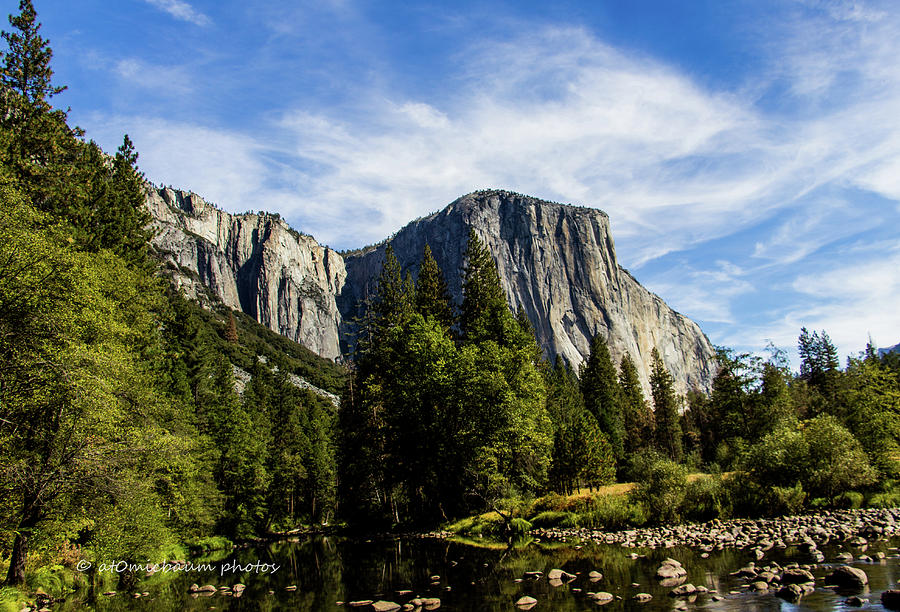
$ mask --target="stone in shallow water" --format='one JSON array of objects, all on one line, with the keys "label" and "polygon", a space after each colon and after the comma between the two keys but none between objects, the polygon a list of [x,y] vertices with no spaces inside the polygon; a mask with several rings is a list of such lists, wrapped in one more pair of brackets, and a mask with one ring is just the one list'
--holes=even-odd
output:
[{"label": "stone in shallow water", "polygon": [[893,610],[900,610],[900,590],[892,589],[883,592],[881,596],[881,603],[885,608]]},{"label": "stone in shallow water", "polygon": [[523,596],[515,602],[516,606],[523,609],[529,609],[535,606],[538,602],[535,598],[528,596]]},{"label": "stone in shallow water", "polygon": [[827,577],[828,583],[846,587],[861,588],[868,583],[868,578],[866,573],[861,569],[848,566],[839,566]]},{"label": "stone in shallow water", "polygon": [[640,603],[644,603],[649,601],[652,599],[652,595],[648,593],[636,593],[633,598],[636,602]]}]

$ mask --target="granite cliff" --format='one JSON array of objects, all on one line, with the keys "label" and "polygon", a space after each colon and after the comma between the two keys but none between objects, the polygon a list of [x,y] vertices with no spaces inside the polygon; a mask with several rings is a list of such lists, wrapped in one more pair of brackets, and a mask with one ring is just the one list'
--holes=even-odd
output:
[{"label": "granite cliff", "polygon": [[315,239],[292,230],[278,215],[249,213],[232,215],[213,206],[193,193],[163,188],[150,190],[148,202],[157,234],[153,241],[173,282],[189,296],[202,301],[208,291],[230,307],[245,312],[270,329],[296,341],[325,358],[335,359],[341,356],[339,333],[342,319],[334,298],[342,289],[346,276],[344,262],[338,253],[317,243]]},{"label": "granite cliff", "polygon": [[504,191],[484,191],[463,196],[439,212],[412,222],[384,243],[342,255],[291,229],[277,214],[227,214],[190,193],[168,189],[154,189],[147,200],[159,232],[154,241],[175,283],[200,299],[208,290],[232,308],[239,308],[273,330],[294,339],[324,357],[336,359],[347,346],[340,343],[367,292],[371,292],[382,263],[387,244],[391,244],[402,266],[415,274],[426,242],[443,271],[454,299],[461,300],[460,274],[469,227],[474,228],[494,256],[506,296],[514,310],[523,307],[533,325],[539,342],[548,355],[562,354],[577,366],[587,355],[591,338],[599,332],[607,338],[614,360],[630,352],[648,391],[648,366],[651,349],[657,346],[681,393],[692,388],[708,389],[714,373],[714,349],[697,324],[669,308],[662,299],[641,286],[617,261],[607,215],[599,210],[556,204]]},{"label": "granite cliff", "polygon": [[509,192],[492,190],[465,195],[439,212],[410,223],[386,243],[345,255],[347,281],[337,303],[347,319],[355,313],[355,308],[379,272],[387,244],[391,245],[402,266],[415,272],[427,242],[447,281],[452,296],[461,301],[461,270],[469,227],[473,228],[495,257],[503,288],[513,309],[523,307],[535,330],[538,341],[547,355],[563,355],[576,367],[588,355],[591,337],[600,332],[606,339],[616,362],[627,352],[635,359],[645,390],[649,392],[649,367],[651,349],[656,346],[681,392],[694,388],[708,389],[714,374],[714,349],[697,324],[668,307],[663,300],[640,285],[617,261],[607,215],[596,209],[556,204]]}]

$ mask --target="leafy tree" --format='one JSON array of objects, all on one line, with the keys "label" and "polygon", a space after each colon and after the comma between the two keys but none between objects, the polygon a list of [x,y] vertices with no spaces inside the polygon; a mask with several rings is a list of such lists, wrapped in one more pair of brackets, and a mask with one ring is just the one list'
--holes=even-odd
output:
[{"label": "leafy tree", "polygon": [[669,459],[658,459],[649,463],[637,476],[638,481],[635,489],[631,494],[632,499],[645,506],[654,521],[662,524],[669,523],[677,523],[680,519],[680,512],[687,490],[687,472],[684,467]]},{"label": "leafy tree", "polygon": [[[24,564],[31,539],[62,514],[85,506],[88,501],[114,503],[132,492],[134,484],[155,473],[161,430],[158,419],[163,414],[147,358],[158,342],[154,313],[159,297],[146,289],[148,280],[108,253],[90,256],[72,249],[62,234],[15,193],[4,187],[0,195],[0,328],[0,444],[3,492],[15,505],[11,526],[16,534],[7,581],[16,585],[24,580]],[[159,508],[155,490],[146,489],[148,502],[157,506],[142,509],[150,518]],[[138,550],[121,550],[125,554],[138,554]]]},{"label": "leafy tree", "polygon": [[858,441],[832,415],[823,415],[804,422],[785,422],[748,449],[744,462],[744,468],[755,483],[762,487],[775,487],[790,488],[799,486],[813,497],[821,497],[832,500],[841,493],[873,482],[875,475]]},{"label": "leafy tree", "polygon": [[624,434],[624,426],[622,410],[622,395],[615,366],[613,364],[606,341],[598,334],[592,339],[590,354],[581,371],[581,388],[585,406],[594,417],[611,444],[616,460],[623,458],[624,448],[623,442]]},{"label": "leafy tree", "polygon": [[652,363],[650,381],[655,413],[656,429],[656,448],[669,458],[677,462],[682,460],[682,433],[678,413],[678,400],[675,393],[673,379],[663,363],[658,351],[654,348],[651,354]]}]

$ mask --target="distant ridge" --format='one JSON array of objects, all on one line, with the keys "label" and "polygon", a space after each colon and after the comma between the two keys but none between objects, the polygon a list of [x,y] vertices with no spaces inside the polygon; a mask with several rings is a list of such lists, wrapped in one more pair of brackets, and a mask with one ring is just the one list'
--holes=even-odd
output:
[{"label": "distant ridge", "polygon": [[900,343],[899,343],[891,347],[878,349],[878,355],[883,356],[889,353],[900,353]]}]

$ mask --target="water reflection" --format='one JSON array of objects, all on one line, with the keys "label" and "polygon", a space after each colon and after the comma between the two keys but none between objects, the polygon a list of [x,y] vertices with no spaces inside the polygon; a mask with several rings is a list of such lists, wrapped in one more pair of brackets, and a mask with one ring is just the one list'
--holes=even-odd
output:
[{"label": "water reflection", "polygon": [[[867,554],[886,552],[889,558],[872,562],[850,562],[868,573],[869,587],[861,592],[825,588],[831,563],[815,567],[817,589],[794,605],[776,598],[773,591],[749,592],[745,580],[729,574],[755,560],[758,568],[773,563],[813,563],[809,553],[793,548],[772,550],[759,562],[746,550],[726,550],[713,552],[705,559],[688,547],[658,550],[630,549],[607,545],[584,545],[521,541],[513,548],[481,541],[450,541],[431,539],[386,539],[367,541],[320,536],[237,550],[212,564],[219,569],[223,561],[275,563],[281,567],[275,574],[213,572],[178,576],[153,576],[137,589],[151,594],[134,600],[128,593],[85,602],[86,593],[78,593],[58,608],[64,610],[94,609],[106,611],[145,610],[337,610],[336,603],[363,600],[387,600],[402,604],[417,596],[441,599],[440,610],[464,610],[509,611],[520,597],[527,595],[539,600],[535,609],[569,611],[598,609],[587,593],[604,591],[617,598],[601,607],[605,610],[671,611],[688,602],[690,609],[769,611],[845,609],[842,602],[855,593],[877,605],[881,591],[896,586],[898,568],[894,541],[873,543]],[[667,556],[681,561],[688,574],[684,581],[713,591],[687,599],[671,597],[655,577],[657,568]],[[247,587],[239,598],[218,593],[206,597],[189,594],[190,584],[222,586],[242,583]],[[547,574],[556,567],[576,576],[570,581],[548,581]],[[822,549],[828,562],[836,561],[837,553],[847,549],[831,546]],[[639,592],[652,595],[650,602],[638,603],[634,598]],[[602,573],[602,579],[591,581],[591,571]],[[528,578],[528,572],[542,572],[541,579]]]}]

